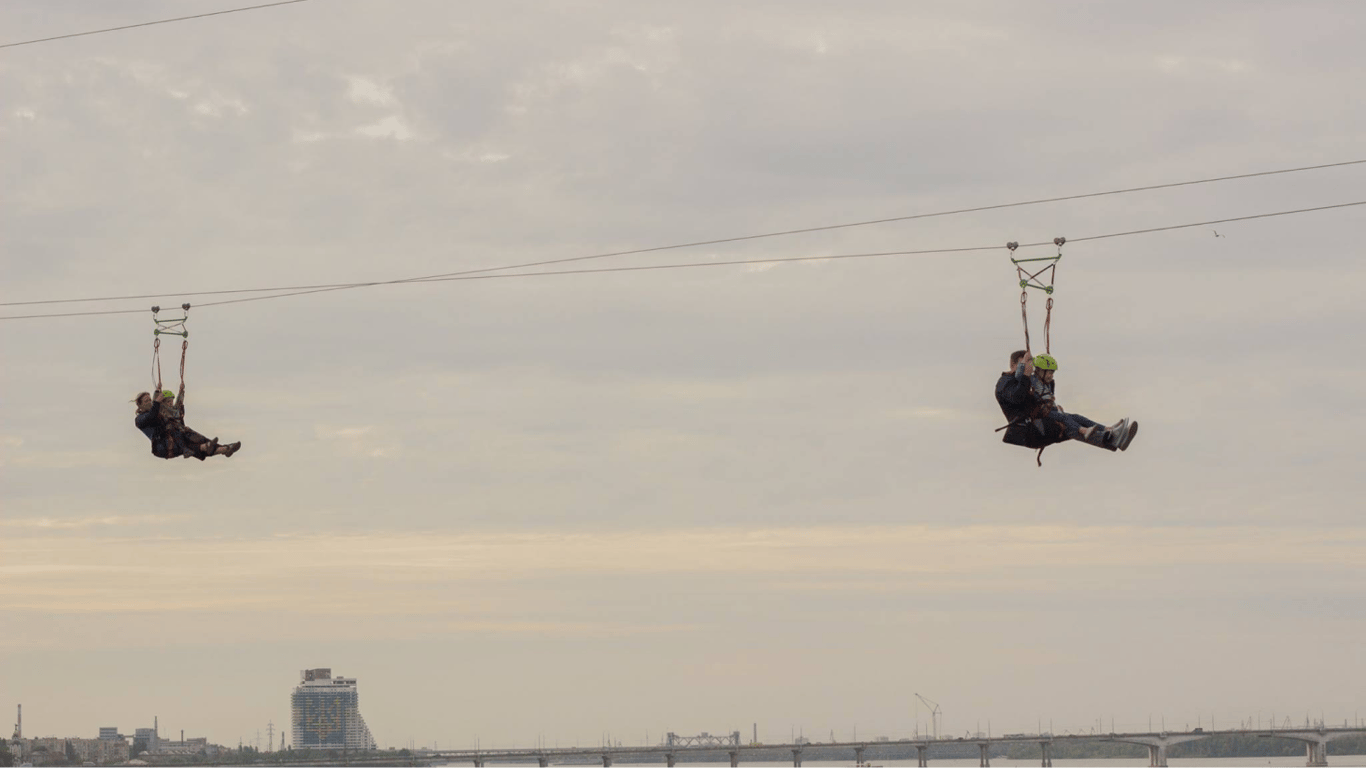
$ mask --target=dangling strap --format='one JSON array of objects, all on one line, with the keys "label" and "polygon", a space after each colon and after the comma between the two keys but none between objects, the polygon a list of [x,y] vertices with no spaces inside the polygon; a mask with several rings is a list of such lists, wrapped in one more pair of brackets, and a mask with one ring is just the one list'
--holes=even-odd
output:
[{"label": "dangling strap", "polygon": [[162,379],[160,369],[159,352],[160,338],[154,339],[153,364],[153,381],[156,391],[160,392]]}]

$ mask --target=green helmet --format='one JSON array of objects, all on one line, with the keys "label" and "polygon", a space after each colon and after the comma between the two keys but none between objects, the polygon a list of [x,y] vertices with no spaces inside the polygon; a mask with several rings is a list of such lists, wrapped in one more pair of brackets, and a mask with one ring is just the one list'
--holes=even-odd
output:
[{"label": "green helmet", "polygon": [[170,390],[163,390],[161,393],[163,399],[174,399],[176,395]]},{"label": "green helmet", "polygon": [[1046,354],[1041,354],[1034,358],[1033,363],[1035,368],[1041,370],[1049,370],[1054,371],[1058,370],[1058,364],[1055,358]]}]

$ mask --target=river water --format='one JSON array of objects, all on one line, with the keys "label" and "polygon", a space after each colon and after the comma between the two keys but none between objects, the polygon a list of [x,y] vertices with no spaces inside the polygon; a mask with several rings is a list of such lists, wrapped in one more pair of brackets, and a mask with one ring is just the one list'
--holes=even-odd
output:
[{"label": "river water", "polygon": [[[1213,768],[1256,768],[1262,766],[1285,768],[1306,766],[1307,757],[1292,756],[1230,758],[1168,758],[1170,768],[1201,766]],[[1080,760],[1076,759],[1053,759],[1054,768],[1078,768],[1090,766],[1098,768],[1148,767],[1148,757],[1141,758]],[[978,759],[946,759],[930,759],[930,768],[978,768]],[[1352,766],[1366,768],[1366,755],[1330,755],[1327,762],[1331,766]],[[1040,765],[1040,758],[1014,759],[992,757],[991,767],[1011,768]],[[803,760],[803,768],[852,768],[852,762]],[[872,761],[872,768],[914,768],[918,763],[913,760]],[[741,762],[741,768],[791,768],[791,762]],[[680,762],[677,768],[730,768],[728,763]],[[537,768],[535,763],[490,763],[487,768]],[[663,763],[636,764],[617,762],[616,768],[663,768]],[[467,762],[449,764],[454,768],[469,768]],[[594,768],[590,764],[573,768]]]},{"label": "river water", "polygon": [[[1167,757],[1168,768],[1305,768],[1306,757],[1301,754],[1293,757]],[[1053,768],[1147,768],[1147,757],[1090,758],[1086,760],[1060,760],[1054,757]],[[1366,768],[1366,754],[1328,754],[1328,768]],[[1040,760],[1034,757],[1016,761],[1006,757],[992,757],[992,768],[1040,768]],[[949,758],[930,758],[930,768],[980,768],[976,757],[965,760],[953,760]],[[880,760],[873,756],[868,763],[883,768],[917,768],[917,760]],[[740,759],[740,768],[792,768],[792,763],[749,763]],[[822,760],[818,765],[822,768],[853,768],[853,760]],[[713,765],[729,768],[729,762],[724,760],[719,763],[678,763],[678,768],[703,768]],[[818,763],[807,757],[802,765]]]}]

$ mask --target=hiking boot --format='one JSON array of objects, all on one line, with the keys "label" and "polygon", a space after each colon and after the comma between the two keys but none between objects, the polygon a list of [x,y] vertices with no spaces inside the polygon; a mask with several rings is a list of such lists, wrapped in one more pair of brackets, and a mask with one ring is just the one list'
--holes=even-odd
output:
[{"label": "hiking boot", "polygon": [[230,457],[238,451],[241,446],[241,441],[235,442],[225,446],[226,449],[225,456]]},{"label": "hiking boot", "polygon": [[1130,428],[1130,419],[1124,418],[1115,424],[1107,428],[1105,439],[1105,445],[1112,450],[1118,450],[1124,439],[1128,429]]},{"label": "hiking boot", "polygon": [[1139,424],[1136,420],[1129,425],[1123,438],[1118,445],[1118,449],[1122,451],[1127,450],[1127,449],[1137,433]]}]

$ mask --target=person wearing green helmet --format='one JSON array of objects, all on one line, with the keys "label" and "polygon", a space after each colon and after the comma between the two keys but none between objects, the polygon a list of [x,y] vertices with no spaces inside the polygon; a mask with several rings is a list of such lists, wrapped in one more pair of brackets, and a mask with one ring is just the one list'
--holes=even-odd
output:
[{"label": "person wearing green helmet", "polygon": [[997,401],[1009,422],[1005,430],[1004,442],[1038,449],[1072,439],[1113,451],[1126,450],[1137,433],[1138,422],[1125,418],[1108,428],[1080,414],[1068,413],[1057,403],[1054,378],[1059,367],[1057,360],[1050,355],[1044,354],[1030,358],[1027,351],[1021,350],[1011,354],[1011,370],[1004,372],[998,380],[996,391]]},{"label": "person wearing green helmet", "polygon": [[184,386],[182,382],[179,394],[166,390],[160,390],[155,393],[141,392],[134,399],[137,411],[134,424],[151,442],[151,453],[160,458],[193,457],[202,461],[213,455],[232,456],[241,446],[241,441],[220,446],[218,438],[208,438],[184,424]]}]

